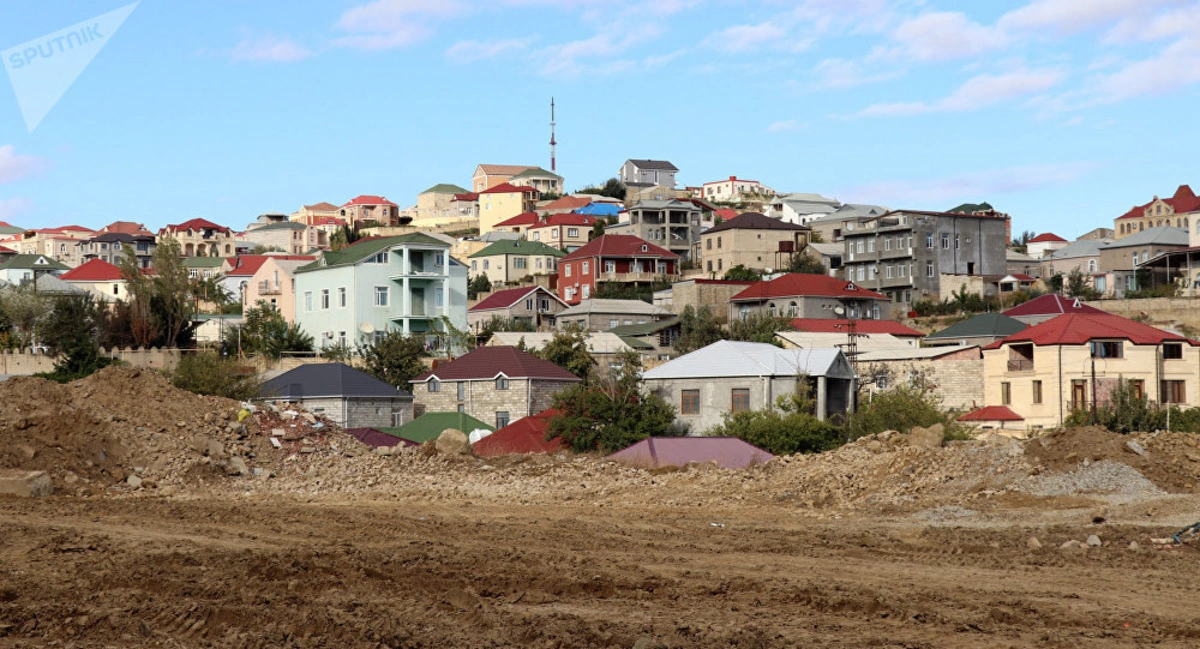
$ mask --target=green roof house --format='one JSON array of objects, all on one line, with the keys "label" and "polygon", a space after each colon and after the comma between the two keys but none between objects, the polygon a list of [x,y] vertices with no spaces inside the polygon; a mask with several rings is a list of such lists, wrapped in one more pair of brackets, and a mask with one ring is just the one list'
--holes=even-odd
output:
[{"label": "green roof house", "polygon": [[924,338],[926,345],[978,345],[982,347],[1026,329],[1027,325],[1011,317],[998,313],[983,313],[936,332]]},{"label": "green roof house", "polygon": [[469,256],[472,275],[485,274],[493,285],[517,283],[526,277],[534,275],[556,274],[558,260],[567,254],[561,250],[540,242],[520,239],[498,241]]}]

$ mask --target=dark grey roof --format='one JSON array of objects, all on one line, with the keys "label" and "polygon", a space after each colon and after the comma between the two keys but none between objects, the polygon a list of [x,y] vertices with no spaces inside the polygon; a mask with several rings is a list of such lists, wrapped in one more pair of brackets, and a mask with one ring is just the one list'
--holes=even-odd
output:
[{"label": "dark grey roof", "polygon": [[1189,243],[1187,230],[1173,227],[1154,227],[1135,233],[1124,238],[1111,241],[1104,246],[1105,249],[1115,249],[1148,245],[1173,246],[1185,247]]},{"label": "dark grey roof", "polygon": [[1027,328],[1026,324],[1011,317],[996,313],[984,313],[950,326],[943,330],[932,334],[926,337],[926,341],[980,337],[1006,337]]},{"label": "dark grey roof", "polygon": [[809,228],[768,217],[760,213],[746,212],[727,220],[707,230],[706,234],[736,229],[761,230],[805,231]]},{"label": "dark grey roof", "polygon": [[303,365],[278,376],[265,383],[260,392],[261,398],[293,400],[332,397],[337,398],[394,397],[413,399],[412,394],[399,389],[364,372],[341,363],[320,363]]},{"label": "dark grey roof", "polygon": [[653,170],[657,170],[678,171],[678,168],[668,161],[663,161],[643,159],[630,159],[629,161],[631,162],[640,169]]}]

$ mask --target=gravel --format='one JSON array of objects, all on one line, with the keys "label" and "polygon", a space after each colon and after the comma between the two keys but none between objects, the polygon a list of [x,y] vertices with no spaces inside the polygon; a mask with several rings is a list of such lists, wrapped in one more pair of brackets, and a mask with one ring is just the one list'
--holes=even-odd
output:
[{"label": "gravel", "polygon": [[1165,493],[1142,475],[1139,471],[1125,464],[1108,460],[1104,460],[1064,473],[1033,476],[1022,484],[1017,485],[1017,490],[1039,496],[1063,496],[1083,493],[1133,496],[1144,495],[1155,495]]}]

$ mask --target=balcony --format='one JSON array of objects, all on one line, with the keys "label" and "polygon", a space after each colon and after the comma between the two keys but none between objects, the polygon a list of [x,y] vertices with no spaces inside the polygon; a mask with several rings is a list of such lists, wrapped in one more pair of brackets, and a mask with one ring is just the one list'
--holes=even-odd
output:
[{"label": "balcony", "polygon": [[1007,361],[1007,368],[1009,372],[1030,372],[1034,370],[1034,361],[1029,359],[1011,359]]},{"label": "balcony", "polygon": [[280,295],[282,291],[280,286],[273,286],[267,282],[260,282],[257,286],[258,295]]}]

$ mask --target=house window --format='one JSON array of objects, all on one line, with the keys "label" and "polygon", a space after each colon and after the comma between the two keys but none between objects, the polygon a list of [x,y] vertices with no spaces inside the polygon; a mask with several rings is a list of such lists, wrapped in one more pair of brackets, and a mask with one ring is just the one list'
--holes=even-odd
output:
[{"label": "house window", "polygon": [[1080,410],[1086,407],[1087,401],[1087,381],[1080,379],[1072,380],[1071,391],[1071,410]]},{"label": "house window", "polygon": [[885,237],[884,241],[884,245],[885,251],[890,251],[892,248],[892,239],[889,237]]},{"label": "house window", "polygon": [[731,411],[734,413],[750,410],[750,398],[749,389],[745,388],[736,388],[731,390]]},{"label": "house window", "polygon": [[941,249],[947,250],[950,248],[949,241],[950,243],[949,234],[944,232],[941,236]]},{"label": "house window", "polygon": [[433,393],[440,392],[440,381],[436,378],[430,380],[427,384],[427,391]]},{"label": "house window", "polygon": [[488,271],[489,267],[489,260],[485,259],[483,263],[483,269]]},{"label": "house window", "polygon": [[706,242],[706,249],[711,250],[712,248],[712,240],[710,237]]},{"label": "house window", "polygon": [[579,236],[579,232],[578,228],[569,228],[566,235],[570,238],[576,238]]},{"label": "house window", "polygon": [[692,390],[681,390],[681,401],[680,414],[687,415],[699,414],[700,404],[700,392],[697,388]]},{"label": "house window", "polygon": [[927,262],[926,267],[926,276],[930,278],[934,277],[935,275],[933,262]]},{"label": "house window", "polygon": [[338,287],[338,300],[339,308],[345,308],[347,305],[347,291],[345,287]]},{"label": "house window", "polygon": [[321,309],[326,310],[330,308],[330,293],[329,289],[321,289]]},{"label": "house window", "polygon": [[478,264],[477,260],[472,260],[471,265],[471,270],[473,271],[477,271],[478,269]]},{"label": "house window", "polygon": [[861,239],[856,242],[856,248],[858,253],[863,253],[865,250],[865,241]]},{"label": "house window", "polygon": [[388,307],[389,298],[389,289],[385,286],[376,286],[374,289],[374,305],[380,307]]},{"label": "house window", "polygon": [[509,378],[501,376],[497,378],[495,382],[495,386],[497,390],[509,390]]},{"label": "house window", "polygon": [[[616,266],[614,260],[607,260],[603,263],[605,263],[605,272],[610,273],[615,273]],[[709,263],[711,267],[711,262],[709,262]]]},{"label": "house window", "polygon": [[467,381],[458,381],[457,384],[457,399],[461,401],[465,400],[466,396]]},{"label": "house window", "polygon": [[590,271],[590,262],[586,261],[585,261],[583,262],[582,263],[582,274],[587,275]]},{"label": "house window", "polygon": [[1163,358],[1167,360],[1178,360],[1183,358],[1183,348],[1182,343],[1163,343]]},{"label": "house window", "polygon": [[313,303],[313,295],[311,291],[304,293],[305,306],[305,310],[311,312],[313,309],[312,305]]},{"label": "house window", "polygon": [[875,244],[875,240],[873,237],[867,240],[867,253],[874,253]]},{"label": "house window", "polygon": [[934,246],[934,238],[932,233],[926,233],[926,248],[931,250]]},{"label": "house window", "polygon": [[513,265],[515,269],[525,269],[526,267],[527,259],[523,257],[515,257],[513,260]]},{"label": "house window", "polygon": [[440,288],[436,288],[434,292],[434,299],[435,307],[440,308],[444,306],[444,289]]},{"label": "house window", "polygon": [[615,328],[620,325],[619,324],[619,320],[615,319],[610,319],[609,324],[609,328],[611,329]]},{"label": "house window", "polygon": [[1091,344],[1091,354],[1092,358],[1103,358],[1116,359],[1123,358],[1123,343],[1120,341],[1093,341]]},{"label": "house window", "polygon": [[1161,386],[1162,392],[1160,400],[1164,403],[1175,404],[1181,404],[1186,403],[1186,396],[1185,381],[1181,380],[1163,380]]},{"label": "house window", "polygon": [[1032,402],[1035,404],[1040,404],[1043,402],[1042,387],[1042,380],[1034,380],[1032,383]]},{"label": "house window", "polygon": [[960,236],[961,235],[955,234],[954,239],[954,247],[956,250],[960,248]]},{"label": "house window", "polygon": [[495,416],[496,424],[496,428],[499,429],[509,425],[510,417],[509,412],[505,411],[497,411]]},{"label": "house window", "polygon": [[1097,266],[1097,261],[1094,259],[1090,259],[1088,262],[1088,273],[1095,273]]},{"label": "house window", "polygon": [[1008,382],[1003,382],[1000,384],[1001,390],[1001,401],[1002,405],[1011,405],[1011,384]]},{"label": "house window", "polygon": [[572,266],[571,264],[567,264],[564,268],[565,268],[565,276],[567,277],[571,277],[572,275]]},{"label": "house window", "polygon": [[590,285],[584,284],[582,288],[582,295],[583,299],[590,299]]},{"label": "house window", "polygon": [[717,238],[717,247],[718,249],[722,248],[722,239],[719,235]]}]

